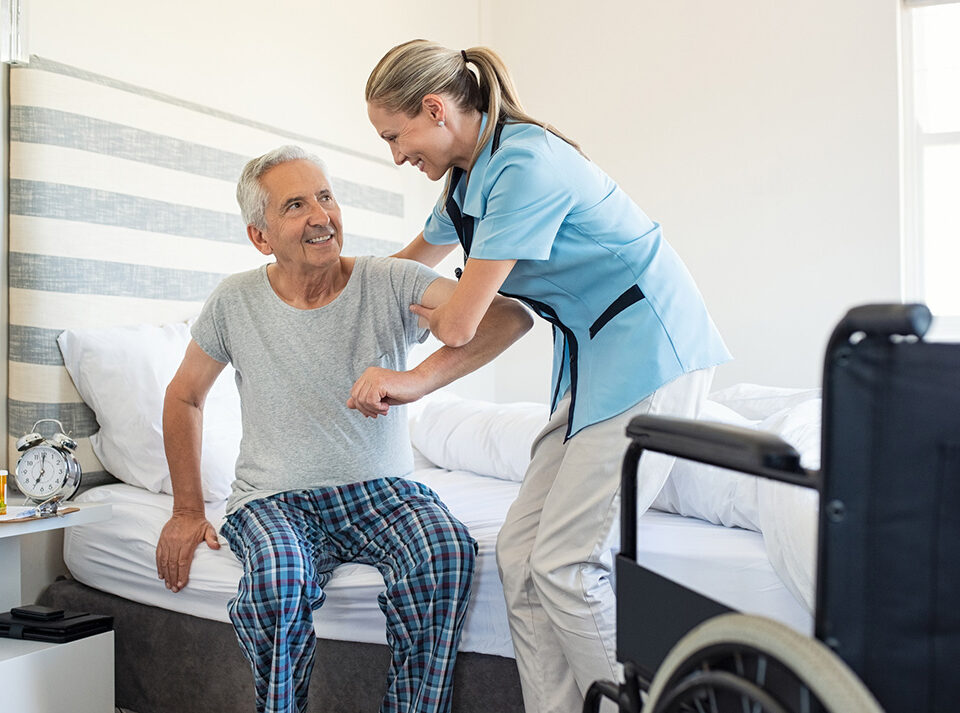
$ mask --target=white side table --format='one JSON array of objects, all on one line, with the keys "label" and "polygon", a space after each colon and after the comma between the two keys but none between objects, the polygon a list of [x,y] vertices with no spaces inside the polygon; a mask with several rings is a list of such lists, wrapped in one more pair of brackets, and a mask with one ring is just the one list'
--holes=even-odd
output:
[{"label": "white side table", "polygon": [[[59,713],[66,710],[76,713],[114,713],[114,635],[111,631],[63,644],[56,644],[0,638],[0,679],[3,683],[2,708],[20,713]],[[111,504],[77,504],[79,511],[62,516],[22,523],[0,523],[0,612],[21,604],[21,562],[19,537],[27,534],[106,520],[111,516]],[[10,505],[8,515],[19,509]]]}]

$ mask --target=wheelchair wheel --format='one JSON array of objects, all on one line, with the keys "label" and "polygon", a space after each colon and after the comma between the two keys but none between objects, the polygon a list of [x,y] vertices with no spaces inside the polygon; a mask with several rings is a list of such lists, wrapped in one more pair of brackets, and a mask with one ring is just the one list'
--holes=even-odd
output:
[{"label": "wheelchair wheel", "polygon": [[844,662],[819,641],[802,635],[782,624],[762,617],[736,614],[714,617],[690,632],[673,647],[654,677],[642,713],[815,713],[884,713],[873,696]]}]

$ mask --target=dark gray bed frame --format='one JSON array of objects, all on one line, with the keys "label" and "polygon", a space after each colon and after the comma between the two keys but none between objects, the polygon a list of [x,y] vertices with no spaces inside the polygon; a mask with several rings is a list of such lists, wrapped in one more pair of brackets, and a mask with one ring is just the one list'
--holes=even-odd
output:
[{"label": "dark gray bed frame", "polygon": [[[255,710],[253,680],[249,665],[242,656],[232,625],[141,604],[97,590],[71,579],[61,578],[42,591],[38,603],[65,609],[113,615],[115,629],[116,705],[140,713],[240,713]],[[309,695],[310,710],[316,713],[373,713],[379,710],[386,687],[386,673],[391,655],[386,645],[319,639]],[[456,662],[453,713],[524,713],[515,659],[461,651]]]}]

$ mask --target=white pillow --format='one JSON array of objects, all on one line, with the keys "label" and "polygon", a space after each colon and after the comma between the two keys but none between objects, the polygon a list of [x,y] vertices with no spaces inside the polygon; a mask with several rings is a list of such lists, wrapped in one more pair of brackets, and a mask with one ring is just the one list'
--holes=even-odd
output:
[{"label": "white pillow", "polygon": [[816,388],[801,389],[797,388],[775,387],[746,383],[739,383],[711,393],[709,399],[714,402],[726,406],[745,418],[755,420],[761,420],[810,400],[820,399],[822,389]]},{"label": "white pillow", "polygon": [[439,393],[426,398],[411,415],[409,424],[412,444],[433,464],[449,470],[464,470],[484,475],[517,482],[522,481],[530,461],[530,450],[535,437],[548,421],[549,410],[546,405],[526,402],[503,404],[464,399],[451,394]]},{"label": "white pillow", "polygon": [[[740,527],[762,532],[768,558],[785,585],[806,608],[812,611],[815,574],[818,508],[817,491],[685,460],[677,459],[669,478],[653,504],[654,508],[702,519],[721,525]],[[705,402],[698,418],[776,433],[799,452],[803,466],[814,470],[820,466],[821,401],[817,390],[802,391],[738,385],[724,392],[737,395],[741,413],[767,413],[772,405],[783,407],[760,421],[752,421],[728,407],[711,400]]]},{"label": "white pillow", "polygon": [[[760,520],[758,509],[758,486],[756,477],[689,460],[677,458],[669,477],[651,507],[660,510],[698,518],[715,524],[760,531]],[[757,422],[745,418],[724,405],[708,400],[702,406],[698,419],[749,428],[756,428]]]},{"label": "white pillow", "polygon": [[[809,611],[813,611],[815,580],[819,495],[817,490],[804,488],[766,479],[757,479],[760,522],[767,553],[771,563],[787,587]],[[804,468],[818,469],[820,464],[821,417],[822,401],[817,397],[772,415],[757,426],[764,430],[774,431],[798,450]]]},{"label": "white pillow", "polygon": [[[81,397],[95,412],[100,430],[91,436],[92,449],[108,471],[122,481],[155,492],[173,493],[164,451],[162,428],[162,414],[165,389],[182,361],[190,336],[187,322],[159,326],[149,325],[68,330],[57,337],[65,365]],[[205,401],[201,469],[204,500],[211,502],[222,500],[229,494],[239,450],[241,431],[239,396],[234,383],[234,370],[228,365],[218,379]]]},{"label": "white pillow", "polygon": [[[760,478],[678,458],[668,480],[651,507],[698,518],[717,524],[766,532],[770,525],[768,498],[764,497],[779,484]],[[747,384],[740,384],[712,395],[710,400],[704,402],[698,420],[712,421],[775,433],[797,450],[805,468],[819,468],[820,424],[821,401],[818,390],[775,389]],[[733,400],[739,407],[740,413],[712,399],[725,394],[737,394],[739,398]],[[745,418],[741,412],[758,413],[767,411],[774,405],[782,407],[761,421]]]}]

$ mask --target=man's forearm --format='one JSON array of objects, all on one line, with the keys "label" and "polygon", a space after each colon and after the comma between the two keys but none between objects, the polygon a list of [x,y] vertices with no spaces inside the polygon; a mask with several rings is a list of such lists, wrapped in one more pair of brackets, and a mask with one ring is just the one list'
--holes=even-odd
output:
[{"label": "man's forearm", "polygon": [[532,318],[521,305],[513,300],[498,297],[493,302],[478,326],[476,334],[467,344],[459,347],[443,347],[432,354],[412,371],[415,375],[424,380],[425,388],[424,393],[429,393],[446,385],[486,364],[504,351],[532,327]]},{"label": "man's forearm", "polygon": [[163,424],[164,447],[170,473],[174,499],[173,514],[185,512],[204,512],[204,503],[201,480],[201,471],[202,411],[198,406],[181,400],[168,392],[164,401]]}]

